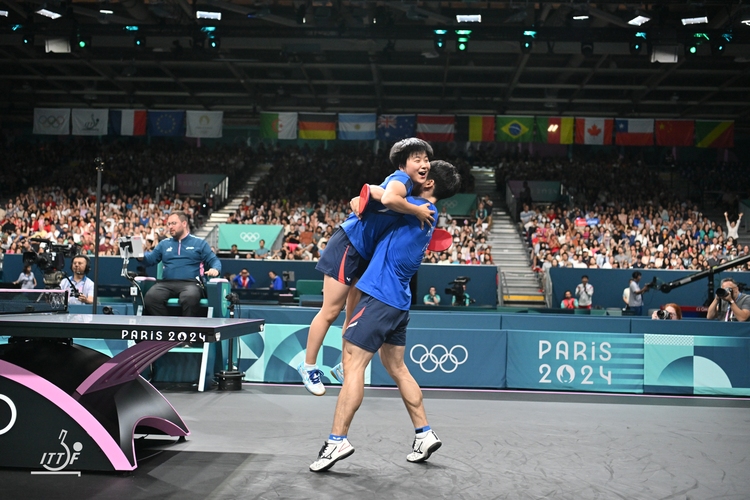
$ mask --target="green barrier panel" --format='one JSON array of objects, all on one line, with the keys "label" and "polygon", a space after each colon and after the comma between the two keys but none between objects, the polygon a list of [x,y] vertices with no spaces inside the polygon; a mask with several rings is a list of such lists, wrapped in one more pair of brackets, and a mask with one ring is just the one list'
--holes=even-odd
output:
[{"label": "green barrier panel", "polygon": [[460,193],[449,198],[439,201],[436,205],[439,212],[442,211],[443,206],[446,206],[447,212],[450,216],[461,215],[473,215],[475,209],[477,205],[477,198],[476,194],[468,194]]},{"label": "green barrier panel", "polygon": [[235,243],[240,251],[244,251],[257,250],[261,239],[265,241],[265,248],[270,250],[283,229],[283,225],[257,225],[235,224],[219,224],[219,250],[230,250],[232,245]]}]

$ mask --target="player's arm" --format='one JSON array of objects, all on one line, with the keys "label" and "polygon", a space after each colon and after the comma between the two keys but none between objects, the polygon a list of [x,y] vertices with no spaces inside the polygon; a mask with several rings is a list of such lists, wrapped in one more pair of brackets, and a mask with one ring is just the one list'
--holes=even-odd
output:
[{"label": "player's arm", "polygon": [[417,205],[411,204],[406,200],[407,192],[406,186],[402,183],[397,181],[390,181],[386,187],[380,201],[384,205],[391,210],[404,214],[412,215],[418,218],[423,228],[426,221],[431,227],[435,221],[431,214],[435,213],[429,208],[429,204]]}]

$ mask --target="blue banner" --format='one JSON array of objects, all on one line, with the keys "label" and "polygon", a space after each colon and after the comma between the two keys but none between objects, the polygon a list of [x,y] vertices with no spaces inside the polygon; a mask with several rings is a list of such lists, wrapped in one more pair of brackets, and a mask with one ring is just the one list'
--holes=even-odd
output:
[{"label": "blue banner", "polygon": [[153,136],[168,136],[173,137],[185,135],[185,111],[152,111],[148,110],[148,135]]},{"label": "blue banner", "polygon": [[[459,334],[453,329],[431,329],[409,329],[407,335],[407,343],[404,357],[406,365],[415,379],[421,387],[468,388],[492,388],[499,389],[505,387],[507,333],[495,330],[484,330],[464,331]],[[389,386],[395,385],[376,355],[371,365],[371,384]]]},{"label": "blue banner", "polygon": [[644,360],[643,335],[630,334],[522,331],[508,330],[507,362],[507,384],[509,388],[552,390],[571,390],[593,392],[643,393],[643,373]]}]

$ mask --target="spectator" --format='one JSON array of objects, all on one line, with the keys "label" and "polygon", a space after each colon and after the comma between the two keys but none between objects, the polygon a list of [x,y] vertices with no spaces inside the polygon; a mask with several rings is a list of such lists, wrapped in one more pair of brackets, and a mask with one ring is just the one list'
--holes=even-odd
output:
[{"label": "spectator", "polygon": [[251,288],[255,281],[246,268],[243,268],[238,275],[234,277],[231,281],[234,288],[247,289]]},{"label": "spectator", "polygon": [[20,285],[20,289],[33,289],[37,287],[37,282],[34,274],[33,274],[31,265],[24,265],[23,270],[20,274],[17,280],[12,283],[15,285]]},{"label": "spectator", "polygon": [[270,270],[268,274],[271,281],[269,287],[272,290],[283,290],[284,286],[283,282],[280,276],[279,277],[274,270]]},{"label": "spectator", "polygon": [[578,300],[578,307],[582,309],[591,309],[592,305],[592,299],[594,291],[594,287],[589,283],[589,279],[587,275],[583,275],[581,278],[581,283],[576,286],[575,293],[576,297]]},{"label": "spectator", "polygon": [[566,290],[564,294],[564,298],[561,302],[560,307],[564,309],[574,309],[578,308],[578,299],[574,298],[570,290]]}]

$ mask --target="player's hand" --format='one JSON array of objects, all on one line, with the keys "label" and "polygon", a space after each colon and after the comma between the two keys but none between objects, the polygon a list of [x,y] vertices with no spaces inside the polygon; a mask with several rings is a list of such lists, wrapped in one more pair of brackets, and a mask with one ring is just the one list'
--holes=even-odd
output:
[{"label": "player's hand", "polygon": [[352,198],[350,201],[350,207],[354,214],[359,218],[361,218],[361,214],[359,212],[359,203],[360,197],[359,196]]},{"label": "player's hand", "polygon": [[436,213],[428,207],[431,205],[427,204],[424,204],[416,208],[417,210],[416,217],[420,220],[421,224],[421,228],[424,229],[425,221],[431,228],[434,223],[434,219],[432,214]]},{"label": "player's hand", "polygon": [[205,274],[210,277],[215,277],[219,275],[219,272],[215,269],[212,268],[208,270]]}]

